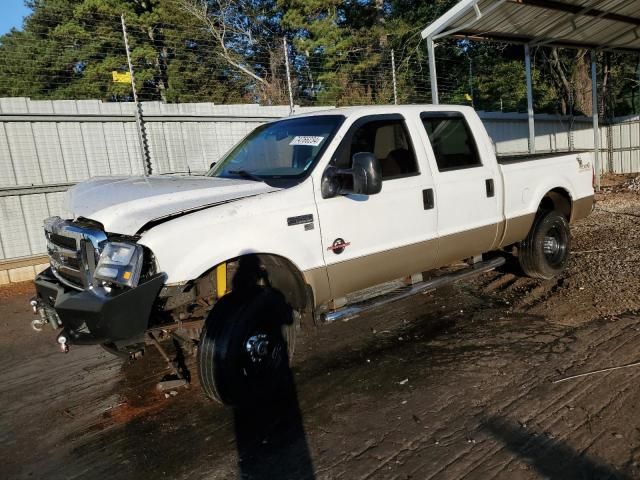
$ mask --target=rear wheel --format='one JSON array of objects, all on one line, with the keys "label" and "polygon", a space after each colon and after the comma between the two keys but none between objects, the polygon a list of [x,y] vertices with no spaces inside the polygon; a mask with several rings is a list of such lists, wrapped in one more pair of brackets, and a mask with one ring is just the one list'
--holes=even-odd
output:
[{"label": "rear wheel", "polygon": [[569,257],[571,239],[569,226],[565,217],[557,211],[539,212],[531,229],[525,240],[521,242],[518,254],[520,265],[525,274],[533,278],[550,279],[560,274],[566,265]]},{"label": "rear wheel", "polygon": [[221,403],[237,406],[263,401],[273,397],[289,374],[289,360],[293,353],[295,337],[294,313],[280,292],[269,287],[256,287],[240,294],[233,291],[219,300],[210,313],[201,334],[198,350],[198,369],[201,386],[207,396]]}]

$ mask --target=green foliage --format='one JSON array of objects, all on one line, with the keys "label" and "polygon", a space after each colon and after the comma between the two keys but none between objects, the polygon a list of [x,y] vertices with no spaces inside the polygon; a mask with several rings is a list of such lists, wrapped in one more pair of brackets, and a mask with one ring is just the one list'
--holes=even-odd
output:
[{"label": "green foliage", "polygon": [[[454,4],[456,0],[223,0],[27,0],[32,12],[27,18],[23,30],[15,30],[0,37],[0,96],[27,96],[32,98],[69,99],[98,98],[109,101],[131,100],[131,85],[112,81],[112,73],[129,71],[119,16],[125,16],[139,97],[143,100],[161,100],[167,102],[212,101],[218,103],[249,102],[284,104],[288,98],[282,40],[288,39],[294,99],[297,104],[339,105],[389,103],[394,101],[391,50],[395,52],[395,73],[399,103],[423,103],[431,101],[427,54],[419,32]],[[436,51],[440,97],[443,102],[472,105],[479,110],[527,111],[523,47],[455,39],[439,40]],[[591,100],[588,53],[584,51],[558,50],[543,47],[532,50],[535,111],[568,114],[591,114]],[[598,58],[603,104],[598,106],[604,115],[624,115],[640,110],[640,77],[637,58],[611,53],[600,53]]]},{"label": "green foliage", "polygon": [[246,94],[246,83],[234,81],[234,73],[216,57],[216,48],[210,38],[174,0],[34,0],[28,3],[33,12],[26,20],[23,31],[12,31],[0,38],[0,64],[5,66],[0,73],[0,96],[23,96],[54,99],[69,98],[77,99],[98,98],[105,100],[131,100],[132,90],[129,84],[112,82],[112,72],[128,72],[128,67],[120,17],[124,15],[127,26],[137,88],[141,100],[187,101],[197,99],[217,102],[238,101]]}]

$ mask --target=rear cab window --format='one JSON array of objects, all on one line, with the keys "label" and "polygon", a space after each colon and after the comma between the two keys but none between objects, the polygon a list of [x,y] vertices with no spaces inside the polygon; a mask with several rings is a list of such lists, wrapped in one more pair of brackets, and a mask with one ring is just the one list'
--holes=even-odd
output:
[{"label": "rear cab window", "polygon": [[444,172],[482,166],[481,160],[473,134],[463,114],[458,112],[423,112],[420,117],[429,139],[439,171]]}]

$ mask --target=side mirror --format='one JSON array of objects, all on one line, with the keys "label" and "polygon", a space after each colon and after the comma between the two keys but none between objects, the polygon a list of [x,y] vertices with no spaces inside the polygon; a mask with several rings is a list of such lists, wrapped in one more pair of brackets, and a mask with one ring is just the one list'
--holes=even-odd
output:
[{"label": "side mirror", "polygon": [[352,167],[349,169],[341,169],[334,167],[329,167],[326,169],[322,179],[321,190],[323,198],[330,198],[339,195],[352,194],[371,195],[379,193],[382,187],[382,175],[380,163],[373,153],[366,152],[355,153],[352,159]]},{"label": "side mirror", "polygon": [[213,169],[213,168],[216,164],[217,162],[215,161],[211,163],[209,167],[210,170]]}]

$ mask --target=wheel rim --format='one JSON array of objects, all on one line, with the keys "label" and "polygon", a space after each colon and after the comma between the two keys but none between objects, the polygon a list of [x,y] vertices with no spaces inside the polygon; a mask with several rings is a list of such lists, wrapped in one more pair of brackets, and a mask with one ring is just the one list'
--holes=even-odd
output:
[{"label": "wheel rim", "polygon": [[567,243],[564,234],[557,226],[552,226],[546,233],[543,239],[542,246],[544,255],[548,263],[553,267],[559,266],[565,261],[567,250]]},{"label": "wheel rim", "polygon": [[246,355],[245,370],[245,374],[250,377],[265,377],[275,372],[282,366],[286,349],[281,336],[272,333],[261,331],[255,331],[246,340],[244,344]]}]

